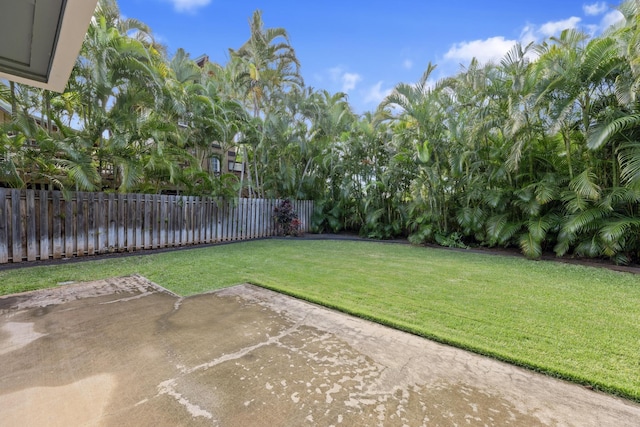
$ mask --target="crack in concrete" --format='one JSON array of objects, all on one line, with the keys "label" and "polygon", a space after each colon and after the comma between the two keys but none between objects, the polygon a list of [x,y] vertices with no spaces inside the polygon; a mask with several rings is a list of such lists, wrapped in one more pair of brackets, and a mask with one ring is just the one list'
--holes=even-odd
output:
[{"label": "crack in concrete", "polygon": [[209,419],[213,419],[213,414],[203,409],[197,405],[192,403],[181,394],[176,391],[175,387],[176,383],[176,379],[170,379],[163,382],[158,385],[158,397],[165,394],[172,397],[179,403],[186,408],[190,415],[194,418],[199,417],[203,417]]},{"label": "crack in concrete", "polygon": [[109,301],[100,303],[100,305],[106,305],[121,302],[125,302],[138,299],[157,293],[157,292],[153,291],[151,292],[145,292],[135,296]]},{"label": "crack in concrete", "polygon": [[[182,365],[177,365],[176,367],[184,376],[200,370],[206,370],[225,362],[238,359],[262,347],[274,344],[280,344],[279,340],[299,329],[306,319],[307,315],[305,317],[277,335],[270,337],[266,340],[255,345],[247,347],[232,353],[226,354],[210,361],[190,368]],[[162,382],[157,387],[159,393],[155,396],[167,395],[172,397],[180,404],[185,407],[192,417],[202,417],[213,420],[213,414],[192,403],[180,393],[175,390],[176,382],[176,377]],[[172,314],[179,309],[184,298],[180,298],[175,302]]]},{"label": "crack in concrete", "polygon": [[251,346],[244,348],[233,353],[226,354],[210,361],[191,368],[180,367],[181,372],[184,374],[190,374],[197,371],[211,368],[225,362],[238,359],[262,347],[274,344],[278,344],[280,339],[290,334],[299,328],[301,322],[299,322],[275,336],[269,337],[267,340]]}]

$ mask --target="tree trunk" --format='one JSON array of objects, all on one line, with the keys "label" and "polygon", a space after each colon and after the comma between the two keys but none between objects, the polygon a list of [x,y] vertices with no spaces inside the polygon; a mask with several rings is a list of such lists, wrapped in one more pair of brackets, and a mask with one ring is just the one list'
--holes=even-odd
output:
[{"label": "tree trunk", "polygon": [[574,179],[573,178],[572,158],[571,157],[571,145],[570,134],[566,134],[568,133],[565,128],[562,132],[562,136],[564,140],[567,157],[567,161],[568,165],[569,173],[570,180]]},{"label": "tree trunk", "polygon": [[300,197],[301,189],[305,175],[307,174],[308,169],[312,163],[313,158],[309,158],[309,159],[306,163],[305,167],[301,176],[297,191],[296,198]]},{"label": "tree trunk", "polygon": [[17,105],[16,92],[15,83],[12,81],[9,82],[10,86],[10,98],[11,110],[12,108],[11,115],[13,121],[17,118]]},{"label": "tree trunk", "polygon": [[[243,153],[244,151],[243,160],[243,170],[246,170],[247,174],[248,188],[249,189],[248,193],[248,197],[251,198],[253,197],[253,184],[252,180],[251,167],[249,162],[248,161],[248,152],[246,146],[247,145],[243,145]],[[244,166],[246,163],[247,167],[245,168]]]},{"label": "tree trunk", "polygon": [[241,166],[240,186],[238,194],[238,198],[239,200],[242,196],[242,193],[244,182],[245,162],[245,159],[243,159]]},{"label": "tree trunk", "polygon": [[43,126],[46,119],[46,128],[48,135],[52,135],[52,129],[51,106],[51,93],[47,90],[43,90],[42,97],[43,95]]}]

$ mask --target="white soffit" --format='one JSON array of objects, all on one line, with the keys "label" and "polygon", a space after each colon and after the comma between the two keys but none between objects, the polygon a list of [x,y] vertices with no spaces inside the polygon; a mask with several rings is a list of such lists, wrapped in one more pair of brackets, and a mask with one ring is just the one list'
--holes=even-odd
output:
[{"label": "white soffit", "polygon": [[60,92],[64,90],[76,60],[98,0],[0,0],[0,77],[21,83]]}]

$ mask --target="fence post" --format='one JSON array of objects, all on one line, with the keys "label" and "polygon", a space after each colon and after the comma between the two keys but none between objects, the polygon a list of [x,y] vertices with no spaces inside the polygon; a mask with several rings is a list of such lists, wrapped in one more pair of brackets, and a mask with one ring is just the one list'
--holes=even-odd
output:
[{"label": "fence post", "polygon": [[40,260],[45,260],[49,258],[50,252],[50,243],[49,220],[49,192],[45,190],[41,190],[39,193],[39,234],[40,252],[39,256]]},{"label": "fence post", "polygon": [[264,236],[266,237],[270,237],[271,235],[271,227],[273,208],[273,199],[267,199],[266,202],[265,214],[263,219],[264,225]]},{"label": "fence post", "polygon": [[8,263],[9,257],[9,248],[8,241],[9,234],[8,230],[9,228],[9,220],[11,217],[7,212],[7,202],[8,190],[0,187],[0,264]]},{"label": "fence post", "polygon": [[35,190],[25,190],[25,232],[27,252],[27,261],[35,261],[37,257],[37,235],[36,220],[35,197]]},{"label": "fence post", "polygon": [[264,199],[260,199],[257,207],[256,228],[256,234],[257,238],[261,238],[263,233],[263,223],[262,223],[264,216]]},{"label": "fence post", "polygon": [[257,216],[259,203],[260,199],[252,199],[251,208],[251,231],[250,238],[255,239],[253,238],[257,238]]},{"label": "fence post", "polygon": [[181,246],[182,242],[182,236],[181,232],[182,228],[182,217],[181,200],[180,196],[172,196],[172,209],[173,213],[174,235],[174,246]]},{"label": "fence post", "polygon": [[193,208],[193,244],[198,244],[202,242],[201,230],[202,198],[200,197],[194,197]]},{"label": "fence post", "polygon": [[170,247],[175,246],[174,241],[175,243],[175,218],[174,214],[175,210],[174,206],[175,204],[175,196],[167,196],[165,202],[167,206],[167,218],[166,216],[167,224],[167,246]]},{"label": "fence post", "polygon": [[91,256],[95,254],[96,250],[97,230],[96,211],[95,207],[96,203],[95,198],[95,193],[92,192],[87,194],[87,254]]},{"label": "fence post", "polygon": [[126,228],[126,223],[125,198],[124,194],[117,194],[117,218],[116,222],[117,232],[117,245],[116,250],[120,252],[124,251],[126,248],[125,234]]},{"label": "fence post", "polygon": [[241,206],[240,207],[240,235],[242,239],[246,239],[248,236],[248,218],[249,204],[251,199],[244,198]]},{"label": "fence post", "polygon": [[230,240],[230,232],[232,223],[231,214],[231,201],[227,200],[224,203],[224,214],[222,218],[222,226],[224,241]]},{"label": "fence post", "polygon": [[76,231],[76,239],[77,243],[76,252],[76,256],[80,257],[85,255],[85,252],[87,248],[86,223],[86,218],[84,205],[85,193],[79,192],[75,194],[77,199],[76,206],[76,222],[77,226]]},{"label": "fence post", "polygon": [[219,205],[219,199],[212,199],[212,240],[214,243],[219,241],[219,235],[220,237],[219,228],[219,212],[220,214]]},{"label": "fence post", "polygon": [[134,241],[133,248],[135,251],[145,249],[145,244],[143,240],[143,227],[145,211],[145,196],[141,194],[136,194],[130,197],[131,202],[135,203],[134,208],[133,226],[134,228]]},{"label": "fence post", "polygon": [[135,238],[135,233],[135,195],[127,194],[125,198],[127,203],[126,214],[126,246],[127,251],[131,252],[134,250]]},{"label": "fence post", "polygon": [[58,259],[62,258],[64,245],[63,234],[63,217],[61,197],[61,192],[57,191],[53,191],[52,194],[52,241],[53,245],[52,250],[54,259]]},{"label": "fence post", "polygon": [[240,197],[233,204],[229,206],[230,217],[229,240],[234,241],[232,240],[237,240],[237,232],[238,228],[237,226],[238,222],[237,219],[238,207],[240,203]]},{"label": "fence post", "polygon": [[152,227],[152,211],[151,213],[152,206],[151,195],[144,195],[142,203],[143,203],[141,227],[142,228],[140,238],[141,243],[140,246],[143,249],[149,249],[153,248]]},{"label": "fence post", "polygon": [[226,213],[226,206],[227,202],[221,198],[218,198],[217,215],[217,235],[218,241],[226,241],[226,230],[224,226],[227,223],[224,220]]},{"label": "fence post", "polygon": [[203,218],[202,227],[202,236],[203,243],[207,244],[211,242],[212,209],[212,199],[207,197],[203,197],[203,209],[202,220]]},{"label": "fence post", "polygon": [[158,204],[158,222],[160,230],[159,237],[158,247],[163,248],[167,246],[167,226],[168,224],[167,219],[166,200],[166,196],[158,195],[153,195],[152,200]]},{"label": "fence post", "polygon": [[191,196],[187,196],[185,204],[185,222],[186,240],[186,244],[190,245],[193,244],[193,224],[194,220],[193,215],[194,208],[193,197]]},{"label": "fence post", "polygon": [[13,251],[13,262],[22,262],[22,253],[23,249],[22,242],[22,238],[23,218],[21,212],[21,197],[20,190],[11,190],[11,208],[12,212],[11,215],[13,219],[12,235]]},{"label": "fence post", "polygon": [[96,252],[100,254],[101,253],[107,253],[107,247],[106,222],[108,218],[109,211],[108,206],[105,200],[105,193],[100,192],[96,194],[96,205],[95,209],[96,215],[97,239]]},{"label": "fence post", "polygon": [[64,208],[65,208],[64,213],[64,229],[65,251],[65,258],[72,258],[75,250],[74,229],[74,211],[73,207],[74,199],[72,195],[69,199],[65,199]]},{"label": "fence post", "polygon": [[107,225],[108,229],[107,244],[107,248],[108,252],[112,252],[117,251],[118,245],[118,239],[117,241],[118,233],[118,220],[117,222],[118,214],[118,205],[115,194],[111,193],[112,194],[108,194],[108,221]]}]

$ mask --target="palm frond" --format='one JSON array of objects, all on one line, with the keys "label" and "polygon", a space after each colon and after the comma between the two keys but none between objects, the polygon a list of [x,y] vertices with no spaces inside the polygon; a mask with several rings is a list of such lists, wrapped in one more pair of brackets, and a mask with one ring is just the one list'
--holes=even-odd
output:
[{"label": "palm frond", "polygon": [[542,254],[542,248],[539,240],[534,237],[531,232],[529,232],[522,234],[519,240],[519,244],[522,251],[525,256],[531,259],[538,259]]},{"label": "palm frond", "polygon": [[603,249],[602,245],[597,236],[598,235],[594,235],[584,239],[580,241],[576,247],[575,252],[579,255],[594,258],[599,256],[603,253]]},{"label": "palm frond", "polygon": [[623,181],[635,186],[640,183],[640,144],[634,141],[620,145],[618,152],[618,160],[621,167],[620,172],[620,176]]},{"label": "palm frond", "polygon": [[566,216],[563,220],[561,226],[561,230],[568,235],[578,235],[579,233],[597,230],[601,226],[600,221],[608,215],[608,210],[601,207],[593,207],[580,212]]},{"label": "palm frond", "polygon": [[554,247],[554,251],[557,256],[564,256],[569,250],[576,239],[576,234],[569,232],[565,229],[561,229],[557,237],[557,242]]},{"label": "palm frond", "polygon": [[589,167],[581,173],[573,178],[569,184],[569,188],[581,197],[591,200],[598,200],[601,195],[601,188],[597,185],[595,181],[597,178],[596,174]]},{"label": "palm frond", "polygon": [[600,229],[600,236],[607,242],[617,242],[626,234],[630,233],[632,229],[637,229],[640,225],[640,218],[632,217],[620,217],[616,219],[608,219]]},{"label": "palm frond", "polygon": [[511,222],[509,214],[505,214],[495,215],[487,219],[486,224],[487,236],[491,245],[499,244],[503,245],[507,244],[516,233],[520,230],[522,225],[516,222]]},{"label": "palm frond", "polygon": [[608,123],[603,123],[594,127],[587,137],[587,147],[593,150],[599,149],[609,142],[614,137],[621,132],[636,128],[640,126],[640,114],[633,114],[615,119]]}]

